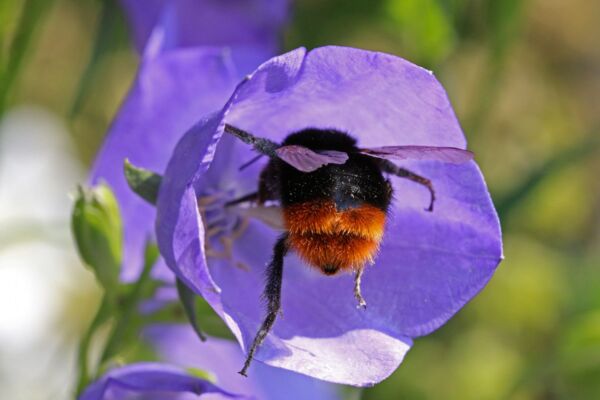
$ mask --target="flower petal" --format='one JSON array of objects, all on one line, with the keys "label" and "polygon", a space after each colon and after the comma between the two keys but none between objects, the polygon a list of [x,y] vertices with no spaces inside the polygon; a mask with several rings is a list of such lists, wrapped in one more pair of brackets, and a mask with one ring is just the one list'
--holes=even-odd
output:
[{"label": "flower petal", "polygon": [[174,364],[188,368],[198,368],[209,371],[214,375],[219,386],[232,392],[239,393],[263,400],[277,400],[281,399],[292,400],[331,400],[340,398],[335,386],[287,371],[262,365],[258,365],[249,378],[243,377],[237,373],[244,360],[243,354],[240,350],[238,345],[230,341],[211,337],[205,342],[201,343],[189,326],[179,325],[156,325],[146,329],[144,335],[155,347],[160,357]]},{"label": "flower petal", "polygon": [[154,29],[158,28],[164,31],[164,46],[168,48],[203,46],[240,46],[256,45],[265,46],[272,54],[278,47],[278,33],[286,19],[289,4],[288,0],[255,0],[233,1],[211,0],[120,0],[125,11],[131,27],[136,47],[142,52]]},{"label": "flower petal", "polygon": [[231,59],[219,49],[211,48],[198,49],[166,53],[155,58],[143,62],[135,82],[119,112],[95,161],[91,174],[92,184],[103,180],[110,185],[118,199],[125,229],[124,264],[122,279],[129,281],[137,277],[142,266],[143,246],[153,229],[155,210],[129,189],[123,173],[123,164],[126,157],[137,166],[161,173],[165,168],[169,157],[182,132],[189,128],[200,116],[217,109],[223,105],[235,86],[238,74],[231,66]]},{"label": "flower petal", "polygon": [[121,5],[125,12],[127,17],[134,43],[141,54],[155,26],[160,18],[161,13],[166,3],[170,0],[148,0],[144,1],[134,0],[120,0]]},{"label": "flower petal", "polygon": [[[375,265],[367,270],[364,277],[364,293],[371,293],[369,307],[382,322],[392,325],[401,333],[413,337],[429,334],[444,323],[482,289],[491,277],[502,258],[502,246],[499,222],[482,176],[475,162],[459,165],[432,162],[404,164],[410,169],[432,180],[437,196],[434,211],[430,213],[422,210],[428,203],[428,194],[425,189],[411,182],[397,178],[392,178],[396,197],[381,249]],[[385,291],[385,295],[381,295],[381,282],[398,282],[398,289]]]},{"label": "flower petal", "polygon": [[227,118],[227,123],[258,136],[265,137],[279,142],[289,134],[309,127],[325,129],[331,128],[347,132],[357,138],[359,147],[377,147],[391,145],[417,145],[465,148],[466,141],[444,90],[431,72],[392,55],[349,48],[329,46],[315,49],[307,53],[301,48],[271,60],[259,67],[252,77],[236,94],[236,99]]},{"label": "flower petal", "polygon": [[[233,258],[249,269],[233,268],[229,260],[207,259],[204,253],[204,230],[198,210],[197,200],[200,196],[199,188],[207,183],[208,172],[222,128],[219,124],[228,109],[224,109],[221,114],[202,122],[188,132],[177,146],[166,172],[159,196],[157,222],[157,234],[159,246],[166,261],[180,278],[207,301],[228,325],[240,342],[250,343],[263,316],[263,308],[260,303],[263,281],[264,265],[270,256],[272,244],[275,240],[275,232],[261,223],[251,223],[245,233],[235,244]],[[262,346],[257,357],[271,365],[278,366],[329,381],[364,386],[373,384],[387,377],[400,364],[412,341],[404,336],[393,336],[373,326],[362,311],[355,308],[351,277],[345,276],[325,279],[307,268],[295,257],[287,257],[282,306],[291,317],[279,320],[272,334]],[[323,301],[323,296],[329,293],[344,293],[331,304]]]},{"label": "flower petal", "polygon": [[122,278],[126,282],[136,278],[141,268],[142,249],[152,229],[154,218],[154,209],[142,202],[129,190],[123,177],[122,166],[125,158],[129,158],[135,165],[162,173],[177,140],[199,118],[222,107],[239,81],[248,73],[275,52],[278,46],[278,33],[286,19],[289,0],[250,0],[238,1],[202,0],[120,0],[129,18],[138,49],[144,54],[137,78],[114,122],[94,165],[91,177],[92,184],[104,179],[113,189],[121,205],[125,228],[125,242]]},{"label": "flower petal", "polygon": [[223,398],[247,398],[229,393],[207,381],[187,374],[183,369],[166,364],[156,363],[136,363],[112,370],[88,387],[79,398],[79,400],[123,400],[131,398],[136,398],[133,393],[140,393],[144,395],[143,399],[181,399],[181,394],[192,394],[196,396],[184,398],[200,398],[200,395],[210,393],[219,394]]}]

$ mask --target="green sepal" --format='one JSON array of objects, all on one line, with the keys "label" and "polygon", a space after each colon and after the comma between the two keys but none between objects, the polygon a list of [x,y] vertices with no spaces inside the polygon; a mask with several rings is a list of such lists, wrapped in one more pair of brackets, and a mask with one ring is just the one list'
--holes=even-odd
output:
[{"label": "green sepal", "polygon": [[216,385],[217,381],[217,380],[216,376],[212,373],[208,371],[201,369],[193,367],[188,367],[190,368],[186,368],[186,372],[190,375],[198,378],[203,379]]},{"label": "green sepal", "polygon": [[179,297],[184,309],[186,315],[194,330],[200,339],[202,341],[206,341],[206,337],[201,330],[199,326],[197,315],[196,300],[196,294],[192,291],[179,279],[177,279],[176,284]]},{"label": "green sepal", "polygon": [[122,259],[122,242],[123,229],[117,201],[114,195],[108,186],[103,183],[90,189],[79,188],[73,210],[71,224],[73,235],[80,255],[84,263],[91,268],[99,282],[109,296],[116,293]]},{"label": "green sepal", "polygon": [[157,201],[159,189],[162,181],[162,176],[156,173],[135,166],[126,159],[124,163],[124,173],[130,188],[138,195],[149,203],[155,205]]}]

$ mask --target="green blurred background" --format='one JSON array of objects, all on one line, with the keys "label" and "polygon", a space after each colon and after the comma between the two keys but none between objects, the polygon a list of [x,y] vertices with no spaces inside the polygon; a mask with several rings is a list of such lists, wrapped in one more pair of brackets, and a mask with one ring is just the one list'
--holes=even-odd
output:
[{"label": "green blurred background", "polygon": [[[380,385],[348,396],[373,399],[600,399],[600,112],[600,1],[572,0],[297,0],[293,17],[285,35],[284,48],[338,44],[390,52],[433,70],[446,88],[491,191],[502,221],[506,259],[486,289],[442,329],[417,341],[398,370]],[[75,345],[94,312],[100,292],[90,273],[83,269],[75,255],[68,232],[69,194],[82,180],[134,76],[138,60],[129,42],[126,24],[113,0],[0,0],[0,399],[66,399],[73,383]]]}]

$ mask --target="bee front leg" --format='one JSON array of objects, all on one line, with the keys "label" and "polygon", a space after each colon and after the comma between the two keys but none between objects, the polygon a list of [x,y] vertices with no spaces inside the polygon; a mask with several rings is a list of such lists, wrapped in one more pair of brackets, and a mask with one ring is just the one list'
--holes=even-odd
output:
[{"label": "bee front leg", "polygon": [[255,192],[248,194],[225,203],[225,207],[230,207],[239,204],[247,202],[252,202],[257,201],[259,197],[259,193],[258,192]]},{"label": "bee front leg", "polygon": [[357,308],[361,308],[366,309],[367,304],[362,295],[361,290],[361,280],[364,269],[365,268],[360,268],[355,271],[354,287],[354,294],[358,302]]},{"label": "bee front leg", "polygon": [[243,367],[239,373],[244,376],[247,376],[247,372],[256,351],[270,331],[281,308],[281,290],[283,274],[283,261],[289,247],[287,243],[288,235],[287,233],[279,238],[274,247],[272,259],[267,268],[266,273],[266,285],[264,291],[264,297],[267,302],[267,314],[251,346]]},{"label": "bee front leg", "polygon": [[278,156],[275,151],[279,146],[278,144],[268,139],[257,137],[243,130],[228,124],[225,124],[224,131],[238,138],[243,142],[252,146],[257,151],[262,154],[274,158]]}]

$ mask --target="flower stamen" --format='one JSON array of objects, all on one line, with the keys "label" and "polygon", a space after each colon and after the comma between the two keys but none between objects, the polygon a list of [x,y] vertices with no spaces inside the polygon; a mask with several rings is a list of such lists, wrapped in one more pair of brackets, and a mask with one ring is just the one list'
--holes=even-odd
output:
[{"label": "flower stamen", "polygon": [[233,248],[235,241],[245,233],[249,223],[248,218],[234,215],[225,212],[226,197],[225,193],[218,192],[199,197],[197,201],[199,213],[203,224],[206,228],[204,233],[205,239],[205,252],[208,257],[227,260],[232,262],[235,267],[248,271],[249,267],[240,261],[234,260]]}]

